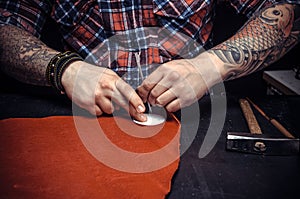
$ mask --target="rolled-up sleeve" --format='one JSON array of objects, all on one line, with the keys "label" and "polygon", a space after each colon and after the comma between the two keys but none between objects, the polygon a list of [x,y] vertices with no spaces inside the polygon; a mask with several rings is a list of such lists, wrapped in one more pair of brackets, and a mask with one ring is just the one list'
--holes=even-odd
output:
[{"label": "rolled-up sleeve", "polygon": [[50,1],[27,0],[13,1],[8,1],[2,0],[0,3],[0,25],[13,25],[23,29],[31,33],[37,37],[40,37],[41,32],[47,17],[47,15],[51,10],[51,5]]}]

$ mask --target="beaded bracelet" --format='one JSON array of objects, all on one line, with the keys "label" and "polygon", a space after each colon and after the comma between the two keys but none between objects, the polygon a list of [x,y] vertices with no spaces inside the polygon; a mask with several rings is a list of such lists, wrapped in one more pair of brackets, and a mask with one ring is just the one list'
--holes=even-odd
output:
[{"label": "beaded bracelet", "polygon": [[57,91],[62,94],[66,93],[61,82],[62,75],[64,71],[72,62],[77,61],[83,61],[83,59],[76,53],[68,51],[62,53],[60,53],[54,56],[50,61],[47,66],[46,73],[46,77],[49,84]]}]

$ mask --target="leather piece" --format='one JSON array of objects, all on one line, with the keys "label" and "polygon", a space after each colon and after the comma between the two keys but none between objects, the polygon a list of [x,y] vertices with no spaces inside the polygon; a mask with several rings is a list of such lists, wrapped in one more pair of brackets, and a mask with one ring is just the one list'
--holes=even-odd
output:
[{"label": "leather piece", "polygon": [[[180,154],[179,147],[180,124],[173,115],[170,115],[166,123],[160,126],[148,127],[144,127],[136,125],[127,117],[118,116],[112,117],[87,118],[79,116],[56,116],[41,118],[13,118],[0,121],[1,142],[0,147],[0,198],[152,198],[165,198],[171,187],[171,179],[178,167]],[[104,131],[107,138],[122,150],[131,151],[138,154],[137,159],[144,154],[158,151],[172,141],[175,144],[162,152],[156,162],[149,162],[146,164],[159,164],[160,160],[163,162],[171,153],[175,159],[165,166],[152,171],[135,173],[123,171],[112,168],[97,160],[95,156],[86,148],[78,132],[78,128],[73,121],[79,120],[84,121],[86,134],[93,131],[89,122],[96,120]],[[144,133],[149,137],[141,138],[128,134],[127,130]],[[158,132],[153,136],[153,130]],[[110,155],[109,149],[107,152]]]}]

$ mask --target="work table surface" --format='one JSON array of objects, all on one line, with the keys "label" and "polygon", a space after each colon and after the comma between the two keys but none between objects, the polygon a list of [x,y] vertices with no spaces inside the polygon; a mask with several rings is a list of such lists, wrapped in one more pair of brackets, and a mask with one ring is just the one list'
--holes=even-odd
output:
[{"label": "work table surface", "polygon": [[[228,94],[225,96],[227,107],[225,122],[218,140],[210,152],[203,158],[199,158],[199,151],[205,138],[210,122],[211,114],[210,110],[211,104],[210,95],[204,97],[199,102],[200,118],[190,118],[189,124],[183,124],[182,129],[182,135],[181,140],[185,139],[184,135],[194,128],[193,124],[198,124],[197,133],[191,144],[183,154],[182,154],[178,170],[175,174],[173,179],[171,191],[167,198],[171,199],[194,198],[228,198],[232,199],[237,198],[300,198],[299,184],[300,182],[300,155],[288,156],[268,156],[240,153],[227,151],[225,148],[227,132],[249,132],[245,119],[239,106],[238,101],[242,96]],[[1,91],[0,100],[0,119],[20,117],[44,117],[56,115],[72,115],[72,105],[69,100],[62,96],[54,95],[46,90],[39,92],[25,92],[26,89],[17,92],[4,89]],[[292,133],[299,138],[300,126],[299,120],[300,108],[300,96],[248,96],[267,113],[278,120]],[[254,112],[261,126],[263,133],[271,135],[281,135],[274,127],[255,111]],[[216,98],[224,98],[224,96],[213,96]],[[175,114],[180,118],[180,113]],[[36,90],[40,91],[41,87]]]}]

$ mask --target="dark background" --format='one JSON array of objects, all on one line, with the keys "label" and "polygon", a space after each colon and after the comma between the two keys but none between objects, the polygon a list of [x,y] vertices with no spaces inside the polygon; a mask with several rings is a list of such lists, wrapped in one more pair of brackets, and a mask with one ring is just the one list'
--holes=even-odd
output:
[{"label": "dark background", "polygon": [[[198,158],[198,153],[210,121],[210,100],[207,95],[199,102],[201,113],[199,124],[199,129],[197,135],[190,148],[183,154],[179,168],[172,181],[172,189],[167,199],[200,198],[214,199],[219,198],[271,198],[299,198],[300,166],[300,156],[293,156],[275,157],[229,152],[225,150],[226,132],[231,131],[249,131],[238,104],[239,97],[248,96],[252,99],[269,114],[276,117],[285,127],[299,138],[300,126],[298,114],[300,110],[299,97],[273,96],[266,96],[267,85],[262,78],[262,70],[246,77],[231,81],[225,82],[228,110],[226,114],[226,120],[222,134],[214,149],[203,159]],[[27,85],[1,74],[0,79],[0,119],[12,117],[42,117],[50,115],[72,115],[71,102],[64,96],[58,95],[50,88]],[[217,9],[215,27],[213,33],[216,44],[231,36],[235,31],[239,29],[246,20],[244,16],[236,14],[232,8],[224,4],[220,4]],[[272,70],[291,69],[299,65],[298,54],[299,44],[280,60],[270,66],[265,70]],[[52,21],[48,19],[43,32],[42,40],[50,46],[57,49],[61,49],[61,37]],[[264,133],[268,131],[272,134],[281,135],[272,125],[254,111]]]}]

